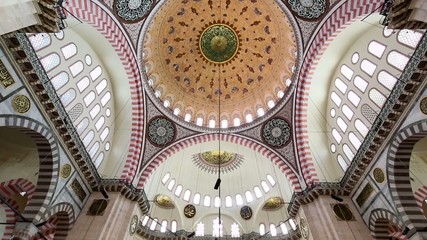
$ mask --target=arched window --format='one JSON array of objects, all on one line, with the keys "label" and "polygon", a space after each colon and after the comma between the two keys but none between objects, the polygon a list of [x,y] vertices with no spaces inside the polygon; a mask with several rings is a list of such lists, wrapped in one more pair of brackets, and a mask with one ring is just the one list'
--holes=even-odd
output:
[{"label": "arched window", "polygon": [[214,206],[217,207],[217,208],[221,206],[221,201],[220,197],[216,196],[214,200]]},{"label": "arched window", "polygon": [[85,63],[90,66],[92,63],[92,57],[90,55],[86,55],[85,58]]},{"label": "arched window", "polygon": [[175,108],[173,112],[174,115],[178,116],[180,113],[180,109],[179,108]]},{"label": "arched window", "polygon": [[335,117],[336,115],[336,111],[333,107],[330,111],[330,113],[331,117]]},{"label": "arched window", "polygon": [[40,60],[41,63],[46,72],[50,72],[53,69],[57,67],[60,63],[60,56],[56,53],[52,53],[46,56],[41,59]]},{"label": "arched window", "polygon": [[407,46],[411,48],[415,48],[420,40],[421,40],[423,34],[420,32],[413,31],[413,30],[406,29],[404,30],[399,31],[397,38],[398,42]]},{"label": "arched window", "polygon": [[76,62],[69,67],[71,73],[73,77],[75,77],[83,71],[84,67],[83,62],[79,61]]},{"label": "arched window", "polygon": [[267,103],[267,104],[270,109],[274,107],[275,105],[274,101],[273,100],[269,100]]},{"label": "arched window", "polygon": [[79,103],[78,103],[74,105],[71,110],[68,111],[68,114],[72,122],[74,122],[83,112],[83,105]]},{"label": "arched window", "polygon": [[[164,106],[164,107],[168,108],[170,105],[170,101],[169,100],[165,100],[163,104]],[[188,121],[187,119],[186,121]],[[186,116],[187,118],[187,115]],[[191,119],[191,116],[190,117]]]},{"label": "arched window", "polygon": [[150,226],[150,230],[155,230],[157,227],[158,219],[156,218],[154,219],[153,219]]},{"label": "arched window", "polygon": [[96,142],[91,148],[89,151],[89,154],[91,158],[93,158],[99,149],[99,145],[100,146],[99,142]]},{"label": "arched window", "polygon": [[334,139],[335,139],[338,144],[340,144],[342,139],[342,137],[338,131],[334,128],[333,130],[332,128],[332,135]]},{"label": "arched window", "polygon": [[171,223],[171,232],[175,233],[177,230],[177,221],[173,220]]},{"label": "arched window", "polygon": [[253,196],[251,192],[250,191],[246,191],[245,194],[246,201],[249,203],[253,201]]},{"label": "arched window", "polygon": [[359,76],[356,76],[354,79],[354,84],[360,91],[364,93],[368,85],[368,82],[366,80]]},{"label": "arched window", "polygon": [[265,193],[267,193],[271,190],[270,189],[268,185],[265,181],[261,181],[261,185]]},{"label": "arched window", "polygon": [[234,118],[233,122],[234,126],[240,126],[240,118]]},{"label": "arched window", "polygon": [[354,73],[353,70],[346,65],[342,65],[340,70],[341,70],[342,75],[348,79],[349,80],[351,80]]},{"label": "arched window", "polygon": [[94,137],[94,131],[92,130],[88,132],[82,141],[85,147],[87,148],[92,141]]},{"label": "arched window", "polygon": [[209,128],[214,128],[216,124],[216,121],[212,119],[210,120],[209,121],[209,126],[208,124]]},{"label": "arched window", "polygon": [[354,112],[347,106],[349,105],[344,104],[342,107],[342,111],[348,120],[351,120],[354,114]]},{"label": "arched window", "polygon": [[175,190],[174,194],[178,197],[180,197],[182,190],[182,185],[178,185]]},{"label": "arched window", "polygon": [[83,100],[84,100],[86,106],[88,106],[95,100],[96,96],[94,91],[89,92],[86,96],[85,96]]},{"label": "arched window", "polygon": [[78,87],[80,93],[82,92],[89,86],[90,82],[89,78],[87,77],[82,78],[77,84],[77,88]]},{"label": "arched window", "polygon": [[169,191],[170,189],[170,192],[173,188],[175,184],[175,179],[171,179],[171,180],[168,185],[167,187]]},{"label": "arched window", "polygon": [[391,91],[395,85],[398,79],[389,73],[383,70],[378,73],[378,80],[381,84],[382,85],[387,88],[387,89]]},{"label": "arched window", "polygon": [[280,225],[281,231],[283,235],[288,234],[288,230],[286,224],[283,222],[281,222]]},{"label": "arched window", "polygon": [[377,89],[374,88],[369,91],[369,97],[380,109],[383,106],[387,99],[384,95],[377,90]]},{"label": "arched window", "polygon": [[247,114],[245,117],[247,123],[254,121],[253,120],[252,114]]},{"label": "arched window", "polygon": [[350,132],[349,135],[349,139],[352,144],[357,151],[360,148],[361,142],[356,135],[352,132]]},{"label": "arched window", "polygon": [[142,223],[143,226],[146,226],[149,220],[149,217],[148,216],[144,216],[144,217],[141,223]]},{"label": "arched window", "polygon": [[99,131],[101,129],[105,122],[105,117],[103,116],[101,116],[95,124],[96,130]]},{"label": "arched window", "polygon": [[270,235],[274,237],[275,236],[277,236],[276,226],[274,224],[270,224]]},{"label": "arched window", "polygon": [[386,48],[386,46],[376,41],[371,41],[368,45],[368,52],[375,56],[379,58],[381,58]]},{"label": "arched window", "polygon": [[204,197],[204,201],[203,205],[206,207],[210,207],[211,203],[211,199],[209,195],[207,195]]},{"label": "arched window", "polygon": [[228,120],[225,119],[221,121],[221,127],[223,128],[227,128],[228,126]]},{"label": "arched window", "polygon": [[161,224],[160,232],[165,233],[167,228],[167,221],[165,220],[163,220]]},{"label": "arched window", "polygon": [[235,196],[236,200],[236,205],[239,206],[243,204],[243,199],[241,195],[240,194],[236,194],[236,198]]},{"label": "arched window", "polygon": [[169,180],[171,174],[169,172],[165,174],[161,181],[162,181],[163,185],[164,184]]},{"label": "arched window", "polygon": [[363,104],[361,108],[362,115],[372,124],[375,120],[378,114],[368,105],[367,104]]},{"label": "arched window", "polygon": [[203,118],[199,117],[196,119],[196,123],[198,126],[202,126],[203,124]]},{"label": "arched window", "polygon": [[232,200],[231,196],[226,196],[225,201],[225,206],[228,207],[232,207]]},{"label": "arched window", "polygon": [[98,168],[104,159],[104,154],[102,151],[98,156],[96,160],[94,162],[95,167]]},{"label": "arched window", "polygon": [[359,61],[360,55],[356,52],[354,53],[353,54],[351,58],[351,62],[354,64],[355,64]]},{"label": "arched window", "polygon": [[184,119],[187,123],[188,122],[191,120],[191,114],[187,113],[186,112]]},{"label": "arched window", "polygon": [[369,131],[369,130],[366,126],[360,119],[356,119],[355,122],[355,127],[360,134],[364,137],[366,137],[366,136]]},{"label": "arched window", "polygon": [[92,119],[97,118],[95,117],[99,114],[100,110],[100,106],[101,105],[97,104],[89,111],[91,112],[89,112]]},{"label": "arched window", "polygon": [[78,125],[77,124],[76,130],[79,135],[81,135],[85,129],[86,129],[89,124],[89,119],[87,118],[83,118],[85,119],[82,119]]},{"label": "arched window", "polygon": [[361,61],[361,67],[362,71],[363,71],[370,76],[374,76],[373,75],[377,67],[377,65],[366,59],[365,59]]},{"label": "arched window", "polygon": [[351,91],[349,91],[347,96],[351,103],[356,107],[357,107],[360,102],[361,99],[360,98],[355,92]]},{"label": "arched window", "polygon": [[265,112],[263,108],[258,108],[257,110],[257,114],[258,116],[262,116],[266,113]]},{"label": "arched window", "polygon": [[196,230],[196,236],[204,236],[204,229],[205,231],[204,227],[204,224],[201,222],[200,221],[197,225]]},{"label": "arched window", "polygon": [[76,95],[76,91],[73,89],[71,88],[68,90],[63,94],[62,94],[60,98],[62,103],[64,107],[66,107],[75,99]]},{"label": "arched window", "polygon": [[35,51],[38,51],[50,45],[51,43],[51,37],[46,33],[40,33],[32,35],[28,38]]},{"label": "arched window", "polygon": [[239,238],[240,236],[240,231],[239,226],[238,224],[234,222],[231,226],[231,237],[234,238]]},{"label": "arched window", "polygon": [[191,191],[187,189],[184,193],[183,198],[183,200],[188,202],[190,198],[191,194]]},{"label": "arched window", "polygon": [[260,235],[264,235],[265,233],[265,226],[262,222],[259,226],[259,233]]},{"label": "arched window", "polygon": [[354,157],[354,154],[347,144],[343,144],[343,151],[344,153],[347,157],[349,161],[352,161]]},{"label": "arched window", "polygon": [[337,118],[337,123],[341,130],[345,133],[347,129],[348,126],[347,125],[344,120],[340,117]]},{"label": "arched window", "polygon": [[90,70],[90,76],[92,80],[93,81],[95,81],[100,75],[101,77],[102,72],[102,68],[100,66],[96,66],[91,72]]},{"label": "arched window", "polygon": [[403,71],[406,65],[409,60],[409,57],[399,52],[395,51],[391,51],[388,55],[387,58],[387,62],[392,66],[396,68],[401,71]]},{"label": "arched window", "polygon": [[336,78],[335,81],[335,85],[341,93],[345,94],[347,89],[347,86],[340,78]]},{"label": "arched window", "polygon": [[337,96],[339,95],[334,92],[331,93],[331,98],[334,103],[335,103],[339,108],[342,101],[341,97]]},{"label": "arched window", "polygon": [[109,129],[107,126],[102,132],[100,136],[101,141],[104,142],[107,137],[109,134]]},{"label": "arched window", "polygon": [[256,198],[260,198],[262,195],[262,193],[259,187],[257,186],[255,186],[254,189],[255,194]]},{"label": "arched window", "polygon": [[200,195],[201,194],[197,193],[194,195],[193,202],[193,203],[197,205],[200,204]]},{"label": "arched window", "polygon": [[111,93],[109,92],[108,92],[101,98],[101,102],[102,106],[104,106],[110,101],[111,97]]},{"label": "arched window", "polygon": [[107,85],[107,81],[108,80],[104,79],[98,83],[96,87],[96,91],[98,95],[104,90],[106,89]]},{"label": "arched window", "polygon": [[67,60],[76,55],[77,53],[77,46],[73,43],[71,43],[61,48],[62,53],[65,59]]},{"label": "arched window", "polygon": [[276,183],[276,182],[270,174],[267,174],[267,179],[270,184],[270,185],[274,187]]},{"label": "arched window", "polygon": [[57,90],[61,89],[67,82],[68,84],[69,78],[68,73],[67,73],[63,71],[61,72],[51,79],[51,82],[56,91]]}]

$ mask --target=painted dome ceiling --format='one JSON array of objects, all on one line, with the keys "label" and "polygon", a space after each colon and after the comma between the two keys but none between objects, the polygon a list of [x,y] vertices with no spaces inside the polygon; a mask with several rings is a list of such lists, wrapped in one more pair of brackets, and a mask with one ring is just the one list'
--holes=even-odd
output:
[{"label": "painted dome ceiling", "polygon": [[[149,86],[151,86],[152,95],[158,97],[158,102],[179,117],[190,123],[213,128],[221,126],[233,127],[250,122],[266,113],[285,95],[296,60],[297,45],[293,29],[281,7],[273,1],[191,0],[182,1],[164,1],[154,12],[146,25],[143,43],[143,54],[142,64],[145,68]],[[235,119],[239,119],[239,123],[235,124]],[[218,111],[222,116],[218,119]]]}]

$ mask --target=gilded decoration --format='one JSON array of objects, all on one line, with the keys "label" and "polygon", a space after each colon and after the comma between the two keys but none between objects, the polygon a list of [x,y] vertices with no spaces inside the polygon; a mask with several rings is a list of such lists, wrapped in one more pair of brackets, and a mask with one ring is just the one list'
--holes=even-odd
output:
[{"label": "gilded decoration", "polygon": [[273,147],[279,147],[277,148],[283,147],[289,143],[291,136],[291,129],[290,125],[285,119],[279,118],[274,118],[265,123],[262,130],[262,136],[265,142],[269,145]]},{"label": "gilded decoration", "polygon": [[208,173],[217,174],[220,160],[221,158],[221,173],[227,173],[232,171],[240,167],[244,160],[242,155],[236,153],[220,150],[222,151],[216,150],[207,151],[202,153],[192,155],[192,159],[193,163],[200,169]]},{"label": "gilded decoration", "polygon": [[188,218],[192,218],[194,217],[196,213],[196,209],[194,205],[189,204],[185,206],[184,209],[184,215]]},{"label": "gilded decoration", "polygon": [[200,37],[199,44],[200,51],[205,59],[211,62],[216,63],[224,63],[230,60],[234,57],[237,52],[239,45],[239,41],[236,32],[230,27],[224,24],[215,24],[208,27],[202,32]]},{"label": "gilded decoration", "polygon": [[248,220],[252,217],[253,213],[252,209],[248,206],[243,206],[240,210],[240,215],[243,219]]},{"label": "gilded decoration", "polygon": [[[151,80],[151,90],[149,95],[165,113],[172,117],[174,106],[179,106],[181,113],[177,115],[183,122],[186,112],[191,112],[191,118],[185,123],[201,128],[196,124],[196,117],[204,118],[203,128],[208,125],[208,120],[215,120],[215,128],[219,127],[218,103],[221,102],[220,115],[226,116],[231,124],[231,113],[239,114],[241,121],[249,112],[256,119],[258,107],[266,111],[270,109],[266,103],[272,98],[277,101],[277,89],[287,93],[286,81],[292,78],[292,70],[296,64],[297,56],[297,43],[293,28],[281,5],[273,1],[261,1],[199,0],[197,1],[166,1],[158,6],[147,21],[147,27],[141,37],[141,65],[146,67],[144,80]],[[161,92],[161,97],[154,97],[157,90]],[[169,108],[162,106],[167,99]]]},{"label": "gilded decoration", "polygon": [[373,176],[376,182],[381,183],[383,183],[385,179],[385,176],[383,170],[380,168],[375,168],[373,172]]},{"label": "gilded decoration", "polygon": [[360,193],[356,199],[356,201],[359,207],[362,207],[363,205],[370,196],[374,189],[373,188],[370,183],[367,183],[366,185]]},{"label": "gilded decoration", "polygon": [[108,200],[104,199],[94,199],[88,210],[87,215],[97,216],[101,216],[104,214],[105,210],[108,205]]},{"label": "gilded decoration", "polygon": [[71,175],[72,169],[70,164],[64,164],[61,169],[61,177],[65,179],[69,177]]},{"label": "gilded decoration", "polygon": [[153,0],[116,0],[114,5],[116,9],[117,15],[125,21],[134,22],[142,20],[149,12],[153,4]]},{"label": "gilded decoration", "polygon": [[344,204],[339,203],[335,204],[331,204],[331,206],[336,217],[339,220],[347,221],[354,220],[354,217],[352,212],[349,208],[347,204]]},{"label": "gilded decoration", "polygon": [[87,195],[83,188],[82,187],[77,179],[74,179],[72,182],[71,187],[75,194],[79,199],[82,203],[83,202]]},{"label": "gilded decoration", "polygon": [[165,195],[160,195],[160,194],[155,197],[155,202],[158,206],[163,208],[170,209],[175,207],[171,198]]},{"label": "gilded decoration", "polygon": [[12,77],[8,71],[6,67],[0,59],[0,80],[1,84],[5,89],[14,84],[15,82]]},{"label": "gilded decoration", "polygon": [[296,13],[299,17],[309,20],[313,20],[320,17],[325,11],[327,7],[327,0],[288,0],[288,4],[291,6],[291,10]]},{"label": "gilded decoration", "polygon": [[283,206],[284,202],[282,198],[280,197],[272,197],[267,200],[266,201],[263,206],[263,210],[272,211],[280,209]]},{"label": "gilded decoration", "polygon": [[129,227],[129,231],[130,235],[136,234],[135,233],[138,226],[138,217],[137,215],[133,215],[133,216],[130,223]]},{"label": "gilded decoration", "polygon": [[426,116],[427,114],[427,97],[425,97],[421,100],[420,104],[420,108],[421,112],[425,114]]},{"label": "gilded decoration", "polygon": [[25,113],[29,110],[31,105],[30,102],[29,98],[24,95],[17,95],[13,97],[12,101],[12,105],[15,111],[19,113]]},{"label": "gilded decoration", "polygon": [[175,137],[175,135],[176,129],[174,124],[168,119],[161,117],[156,117],[151,120],[148,125],[148,138],[151,143],[157,146],[164,146],[171,142]]}]

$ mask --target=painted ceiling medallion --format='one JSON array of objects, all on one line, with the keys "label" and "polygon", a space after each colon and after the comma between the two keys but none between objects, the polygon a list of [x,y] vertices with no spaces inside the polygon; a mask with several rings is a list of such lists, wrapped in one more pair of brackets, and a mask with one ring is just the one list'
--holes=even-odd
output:
[{"label": "painted ceiling medallion", "polygon": [[303,18],[311,20],[314,19],[319,18],[325,11],[327,7],[327,0],[288,0],[288,2],[291,7],[292,11],[293,11],[299,16]]},{"label": "painted ceiling medallion", "polygon": [[175,137],[175,134],[176,130],[175,126],[170,120],[163,117],[157,117],[152,119],[149,123],[148,130],[148,138],[151,143],[157,146],[164,146],[171,142]]},{"label": "painted ceiling medallion", "polygon": [[239,41],[236,33],[231,27],[224,24],[213,24],[205,29],[201,34],[199,41],[199,47],[202,54],[205,59],[211,62],[216,63],[223,63],[227,62],[233,58],[237,52],[239,45]]},{"label": "painted ceiling medallion", "polygon": [[61,177],[64,178],[68,178],[71,174],[72,169],[70,164],[64,164],[61,169]]},{"label": "painted ceiling medallion", "polygon": [[196,213],[196,209],[194,205],[189,204],[185,206],[184,209],[184,215],[188,218],[192,218],[194,217]]},{"label": "painted ceiling medallion", "polygon": [[373,172],[373,174],[375,181],[379,183],[383,183],[385,179],[385,176],[383,170],[380,168],[375,168]]},{"label": "painted ceiling medallion", "polygon": [[[278,101],[277,92],[282,91],[287,96],[288,88],[286,84],[287,79],[292,79],[293,70],[296,65],[298,48],[295,33],[283,5],[273,1],[255,1],[205,0],[185,1],[161,1],[150,15],[140,37],[141,52],[139,50],[140,65],[144,67],[144,79],[147,83],[149,96],[162,111],[172,119],[178,118],[182,124],[199,130],[207,127],[211,132],[213,128],[218,128],[224,119],[233,124],[233,119],[240,118],[241,126],[223,129],[226,131],[234,131],[245,126],[245,118],[251,113],[254,123],[258,115],[256,111],[262,107],[266,112],[270,109],[267,104],[269,100]],[[179,108],[179,114],[173,115],[174,108]],[[196,124],[199,118],[203,119],[202,124]],[[221,102],[220,114],[218,110],[218,102]],[[186,115],[190,117],[184,121]]]},{"label": "painted ceiling medallion", "polygon": [[288,144],[290,140],[291,136],[291,129],[290,125],[285,119],[279,118],[274,118],[265,123],[263,127],[262,134],[263,139],[271,146],[280,148]]},{"label": "painted ceiling medallion", "polygon": [[116,9],[118,16],[122,18],[123,20],[133,22],[141,20],[145,17],[151,8],[152,4],[153,4],[153,0],[116,0],[115,7],[116,5]]},{"label": "painted ceiling medallion", "polygon": [[421,100],[420,104],[420,108],[421,112],[425,114],[426,116],[427,114],[427,97],[425,97]]},{"label": "painted ceiling medallion", "polygon": [[155,202],[158,206],[163,208],[170,209],[175,207],[171,198],[165,195],[162,195],[160,194],[155,197]]},{"label": "painted ceiling medallion", "polygon": [[238,168],[243,162],[243,157],[242,155],[231,152],[220,150],[222,151],[216,150],[207,151],[202,153],[196,154],[192,156],[193,163],[200,169],[206,172],[214,174],[218,174],[218,165],[221,160],[221,173],[225,173],[230,172]]},{"label": "painted ceiling medallion", "polygon": [[12,105],[15,111],[19,113],[25,113],[29,110],[31,105],[30,102],[29,98],[24,95],[17,95],[13,97],[12,101]]},{"label": "painted ceiling medallion", "polygon": [[280,209],[283,206],[284,202],[282,198],[280,197],[271,197],[265,202],[263,206],[263,210],[272,211]]},{"label": "painted ceiling medallion", "polygon": [[248,220],[252,217],[253,213],[252,209],[248,206],[243,206],[240,210],[240,214],[243,219]]}]

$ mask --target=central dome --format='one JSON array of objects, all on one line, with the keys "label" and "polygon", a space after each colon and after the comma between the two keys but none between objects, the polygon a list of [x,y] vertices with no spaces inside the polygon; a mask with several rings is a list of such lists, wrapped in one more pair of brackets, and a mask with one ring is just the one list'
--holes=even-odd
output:
[{"label": "central dome", "polygon": [[199,43],[199,47],[201,52],[206,59],[214,63],[224,63],[230,60],[234,57],[237,52],[239,44],[238,39],[234,30],[228,26],[221,24],[215,24],[210,26],[204,30],[200,37]]},{"label": "central dome", "polygon": [[285,95],[296,61],[297,45],[293,29],[281,5],[273,1],[259,1],[200,0],[196,1],[162,1],[146,21],[142,38],[142,64],[146,71],[146,78],[152,91],[149,95],[155,102],[159,102],[158,106],[163,105],[166,114],[174,114],[183,120],[198,127],[221,128],[236,127],[251,122],[264,115]]}]

